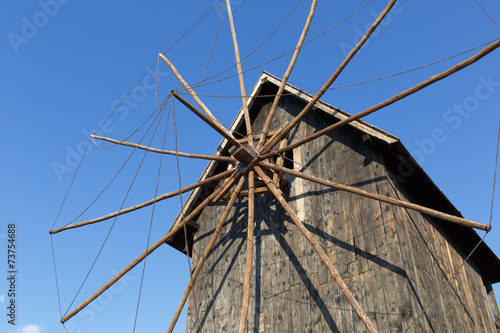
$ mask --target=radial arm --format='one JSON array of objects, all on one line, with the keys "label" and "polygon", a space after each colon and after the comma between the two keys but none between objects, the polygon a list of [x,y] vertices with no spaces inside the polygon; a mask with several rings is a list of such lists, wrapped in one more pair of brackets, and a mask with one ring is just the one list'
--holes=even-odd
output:
[{"label": "radial arm", "polygon": [[99,222],[143,208],[158,202],[181,194],[202,186],[209,183],[220,180],[226,177],[230,176],[235,172],[236,168],[233,168],[214,176],[205,179],[201,181],[183,188],[182,189],[167,193],[137,205],[118,211],[109,214],[101,217],[77,223],[67,225],[63,227],[56,229],[50,230],[50,234],[54,234],[66,230],[76,228],[87,225]]},{"label": "radial arm", "polygon": [[452,215],[419,205],[403,201],[377,194],[368,192],[355,187],[341,184],[326,180],[283,167],[264,162],[259,162],[260,165],[298,177],[323,185],[369,198],[401,207],[413,210],[427,215],[432,216],[444,221],[451,222],[465,226],[487,231],[491,231],[491,226]]},{"label": "radial arm", "polygon": [[476,62],[496,49],[500,46],[500,39],[482,50],[475,55],[447,70],[426,80],[415,86],[402,92],[383,102],[369,108],[361,112],[344,119],[315,133],[288,146],[275,152],[271,152],[263,155],[260,159],[265,159],[275,155],[280,154],[293,149],[345,125],[355,120],[359,119],[396,102],[421,90],[428,86],[441,80]]}]

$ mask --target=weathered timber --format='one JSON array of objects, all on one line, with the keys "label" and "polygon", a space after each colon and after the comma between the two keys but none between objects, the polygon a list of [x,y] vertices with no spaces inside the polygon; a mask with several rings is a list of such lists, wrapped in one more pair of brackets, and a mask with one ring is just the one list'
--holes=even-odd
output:
[{"label": "weathered timber", "polygon": [[290,207],[279,191],[274,187],[274,183],[272,181],[259,166],[255,166],[255,170],[260,177],[265,181],[269,189],[287,212],[290,217],[297,226],[301,232],[311,244],[320,257],[323,262],[328,268],[332,277],[349,301],[352,306],[367,328],[372,333],[377,331],[375,327],[365,313],[344,282],[335,268],[322,248],[317,241],[307,229]]},{"label": "weathered timber", "polygon": [[[348,123],[366,116],[387,106],[392,104],[421,90],[428,86],[445,78],[476,62],[496,49],[500,46],[500,39],[485,48],[473,56],[447,70],[424,81],[417,85],[402,92],[387,100],[365,110],[349,117],[339,122],[325,128],[282,149],[262,155],[260,159],[265,159],[275,155],[280,154],[293,149],[305,143],[313,140],[321,136],[347,124]],[[273,141],[269,140],[270,144],[265,147],[268,151],[279,141],[275,139]],[[284,129],[281,134],[282,135],[286,134],[288,129]],[[274,137],[279,138],[278,134]],[[290,125],[294,123],[295,122],[291,122]]]},{"label": "weathered timber", "polygon": [[238,161],[235,158],[227,156],[218,156],[198,154],[186,153],[175,151],[154,148],[146,146],[128,142],[122,141],[117,140],[92,134],[90,137],[94,139],[97,139],[113,143],[120,145],[132,147],[140,149],[157,153],[172,155],[184,157],[211,160],[225,162],[234,162]]},{"label": "weathered timber", "polygon": [[[190,94],[203,111],[213,124],[220,132],[225,134],[224,135],[233,145],[238,146],[235,139],[220,123],[203,103],[197,95],[189,85],[183,78],[172,63],[166,58],[163,54],[159,53],[159,58],[160,56],[172,71],[176,77]],[[179,99],[179,95],[172,92],[174,96]]]},{"label": "weathered timber", "polygon": [[248,311],[250,292],[250,281],[252,272],[253,256],[253,246],[255,215],[255,174],[253,170],[249,172],[248,179],[248,185],[249,189],[248,198],[248,213],[247,236],[247,247],[245,269],[242,308],[240,318],[239,333],[245,333]]},{"label": "weathered timber", "polygon": [[233,168],[214,176],[207,178],[196,183],[175,191],[164,194],[137,205],[111,213],[107,215],[89,220],[67,225],[63,227],[56,229],[50,230],[50,233],[53,234],[58,233],[62,231],[87,225],[107,220],[111,218],[119,216],[151,205],[166,199],[176,196],[207,184],[213,182],[218,181],[224,178],[231,176],[236,170],[236,168]]},{"label": "weathered timber", "polygon": [[241,145],[236,138],[223,127],[213,116],[207,108],[204,114],[208,114],[212,116],[208,116],[203,115],[201,111],[194,106],[179,95],[175,90],[170,93],[191,111],[206,123],[220,134],[233,145],[236,147],[240,147]]},{"label": "weathered timber", "polygon": [[[286,135],[314,106],[342,72],[359,50],[366,42],[378,26],[388,14],[396,2],[396,0],[390,0],[386,7],[372,24],[364,35],[354,48],[350,52],[332,75],[329,79],[300,113],[288,124],[282,127],[281,135]],[[277,143],[280,138],[277,136],[270,139],[266,146],[267,149],[272,149]]]},{"label": "weathered timber", "polygon": [[262,131],[262,135],[257,146],[261,147],[268,135],[269,128],[271,124],[272,119],[276,111],[278,104],[283,92],[289,77],[294,67],[299,54],[308,31],[314,15],[317,4],[317,0],[313,0],[311,6],[306,22],[298,42],[291,60],[289,65],[283,77],[278,91],[274,99],[273,103],[266,120]]},{"label": "weathered timber", "polygon": [[478,229],[487,231],[491,231],[491,226],[462,218],[434,210],[429,208],[403,201],[367,192],[368,191],[361,190],[351,186],[340,184],[302,173],[294,171],[294,170],[275,165],[265,162],[259,162],[260,165],[276,170],[280,171],[315,182],[341,190],[346,191],[366,197],[392,204],[417,211],[443,220]]},{"label": "weathered timber", "polygon": [[231,199],[227,205],[225,210],[211,238],[210,242],[204,251],[202,256],[198,262],[194,271],[191,275],[187,286],[184,294],[180,302],[169,327],[167,331],[169,333],[173,331],[187,299],[192,290],[194,284],[197,278],[203,264],[208,256],[214,245],[225,222],[238,196],[238,193],[244,185],[245,179],[241,177],[237,186],[231,197]]},{"label": "weathered timber", "polygon": [[[494,331],[495,327],[481,277],[484,273],[496,280],[498,276],[482,264],[484,251],[463,263],[477,234],[471,228],[443,221],[403,207],[342,191],[289,174],[284,174],[290,185],[282,189],[282,195],[324,251],[342,279],[379,331],[429,332],[436,331]],[[314,331],[353,332],[367,330],[315,251],[271,193],[263,193],[255,196],[254,260],[251,275],[246,330],[253,332],[271,331],[290,332]],[[367,192],[412,203],[452,215],[460,214],[415,165],[415,161],[409,161],[416,170],[411,174],[400,173],[399,156],[406,158],[404,147],[393,137],[359,120],[294,149],[284,157],[284,167],[305,174],[312,174],[353,186]],[[236,331],[241,320],[242,298],[233,296],[244,294],[246,257],[244,249],[247,237],[248,198],[242,197],[236,201],[234,211],[225,224],[213,249],[200,272],[195,288],[203,332]],[[349,116],[342,114],[338,117],[324,113],[325,103],[316,108],[302,119],[289,135],[290,145]],[[199,230],[194,234],[193,263],[200,257],[222,213],[223,204],[211,202],[198,217]],[[273,103],[273,96],[280,87],[273,81],[263,83],[260,100],[251,109],[253,133],[261,132]],[[283,95],[271,123],[270,130],[275,131],[285,122],[290,122],[308,103],[297,96]],[[187,331],[198,330],[194,312],[194,299],[189,299]],[[244,131],[244,122],[239,126],[234,131]],[[362,139],[368,132],[373,140]]]},{"label": "weathered timber", "polygon": [[203,210],[204,207],[209,204],[222,188],[220,186],[187,216],[183,220],[183,221],[170,231],[158,241],[150,247],[142,254],[130,264],[121,271],[100,289],[71,312],[61,319],[61,323],[64,323],[78,313],[107,290],[127,273],[131,270],[149,255],[181,230],[182,230],[186,223],[187,223]]},{"label": "weathered timber", "polygon": [[248,143],[252,148],[253,146],[252,129],[250,117],[248,109],[248,105],[242,69],[237,39],[231,7],[230,0],[226,0],[226,4],[228,16],[230,24],[231,32],[232,37],[237,68],[241,95],[244,113],[245,125],[248,138]]}]

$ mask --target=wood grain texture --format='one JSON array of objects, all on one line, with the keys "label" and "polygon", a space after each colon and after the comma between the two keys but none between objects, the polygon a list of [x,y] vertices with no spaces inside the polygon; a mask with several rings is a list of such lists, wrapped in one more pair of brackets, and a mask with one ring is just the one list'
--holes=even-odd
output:
[{"label": "wood grain texture", "polygon": [[[286,174],[290,184],[282,190],[290,206],[317,240],[347,285],[380,332],[494,332],[495,328],[480,274],[474,264],[468,262],[454,275],[467,255],[448,236],[439,222],[420,213],[330,188]],[[365,332],[365,327],[314,251],[272,195],[266,192],[255,197],[254,260],[251,275],[247,332]],[[394,167],[387,164],[382,152],[376,152],[363,142],[362,133],[350,127],[343,128],[301,146],[290,156],[296,164],[286,160],[287,167],[308,174],[358,187],[364,190],[397,199],[419,203],[413,191],[396,173]],[[203,314],[203,332],[237,329],[242,302],[247,218],[247,198],[239,198],[199,276],[195,287],[198,307]],[[206,245],[222,211],[221,203],[214,203],[204,209],[197,221],[201,227],[195,235],[193,265]],[[332,123],[330,117],[323,118],[310,111],[290,134],[290,142],[295,142]],[[291,120],[305,106],[291,96],[282,96],[269,130],[276,130],[283,122]],[[253,133],[261,132],[272,102],[268,100],[253,121]],[[187,332],[195,332],[197,327],[190,318],[194,316],[193,300],[189,299]]]}]

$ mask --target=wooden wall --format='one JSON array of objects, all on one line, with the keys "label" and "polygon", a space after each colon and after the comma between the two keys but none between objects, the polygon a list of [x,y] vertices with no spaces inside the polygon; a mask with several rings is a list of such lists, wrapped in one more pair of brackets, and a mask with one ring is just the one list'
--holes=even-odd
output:
[{"label": "wooden wall", "polygon": [[[344,280],[380,332],[496,332],[481,278],[472,264],[465,264],[455,279],[448,281],[466,254],[457,251],[432,219],[415,212],[328,188],[289,176],[290,183],[284,191],[288,202],[325,249]],[[252,284],[247,328],[249,332],[362,332],[366,329],[311,247],[270,193],[256,198],[256,220]],[[196,296],[189,299],[187,331],[195,333],[200,322],[204,332],[237,332],[241,308],[246,246],[246,199],[240,199],[235,206],[199,276],[194,289]],[[385,168],[383,158],[363,143],[360,133],[348,126],[294,150],[295,169],[320,177],[354,185],[368,191],[411,201],[411,193]],[[223,203],[213,203],[203,211],[198,221],[200,228],[194,236],[193,266],[205,248],[224,209]],[[276,129],[285,121],[290,120],[303,106],[292,97],[283,97],[271,129]],[[291,141],[295,141],[325,126],[324,119],[313,111],[292,133]],[[270,107],[269,103],[262,106],[262,110],[253,123],[254,133],[259,133]]]}]

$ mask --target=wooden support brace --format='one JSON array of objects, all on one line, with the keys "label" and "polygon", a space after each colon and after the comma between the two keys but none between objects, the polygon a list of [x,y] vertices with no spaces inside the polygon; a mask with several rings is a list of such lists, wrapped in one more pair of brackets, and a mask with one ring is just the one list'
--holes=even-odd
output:
[{"label": "wooden support brace", "polygon": [[[278,188],[283,180],[283,172],[281,171],[279,172],[275,172],[273,177],[273,181],[276,187]],[[279,156],[275,165],[280,166],[284,166],[284,158],[283,156]],[[283,148],[287,145],[288,141],[288,139],[282,139],[279,148]]]},{"label": "wooden support brace", "polygon": [[229,0],[226,0],[227,11],[231,30],[235,55],[238,74],[239,81],[242,100],[245,122],[246,129],[250,147],[253,147],[252,129],[251,124],[245,87],[240,57],[236,34],[230,2]]},{"label": "wooden support brace", "polygon": [[[260,140],[263,136],[265,139],[264,134],[260,133],[262,134],[255,135],[253,136],[253,140],[254,142]],[[237,139],[238,142],[243,145],[246,144],[248,144],[248,138],[246,137],[242,139]],[[270,131],[268,134],[268,136],[273,136],[278,131]]]},{"label": "wooden support brace", "polygon": [[221,187],[217,189],[209,196],[176,226],[171,229],[167,234],[149,248],[130,264],[121,271],[100,289],[80,305],[71,312],[61,319],[61,323],[64,323],[73,317],[101,295],[126,274],[136,266],[149,255],[163,244],[173,237],[183,229],[184,225],[190,221],[201,212],[205,206],[209,204],[212,200],[222,189]]},{"label": "wooden support brace", "polygon": [[264,162],[258,163],[261,165],[275,170],[282,171],[291,175],[298,177],[330,187],[380,201],[419,212],[439,219],[444,221],[451,222],[465,226],[487,231],[491,231],[491,226],[452,215],[419,205],[372,193],[350,186],[336,183],[286,168]]},{"label": "wooden support brace", "polygon": [[194,106],[179,95],[176,91],[172,91],[171,94],[191,111],[206,123],[220,134],[230,142],[233,146],[237,147],[241,146],[237,139],[230,133],[217,121],[207,117],[199,110]]},{"label": "wooden support brace", "polygon": [[230,190],[243,175],[243,170],[239,169],[230,177],[228,177],[227,181],[223,184],[222,189],[218,195],[214,197],[214,202],[219,202],[223,197],[227,195],[227,194]]},{"label": "wooden support brace", "polygon": [[210,155],[196,154],[186,153],[154,148],[146,146],[113,139],[105,137],[94,135],[89,136],[94,139],[97,139],[113,143],[120,145],[132,147],[152,152],[171,155],[175,155],[183,157],[194,158],[219,161],[224,162],[235,162],[236,160],[235,158],[227,156],[214,156]]},{"label": "wooden support brace", "polygon": [[243,298],[240,319],[239,333],[245,333],[246,322],[248,313],[248,307],[250,292],[250,281],[252,272],[253,258],[253,243],[255,207],[255,173],[253,170],[249,172],[248,179],[248,184],[249,189],[248,198],[248,214],[247,237],[247,248],[245,269]]},{"label": "wooden support brace", "polygon": [[[476,62],[496,49],[500,46],[500,40],[499,40],[486,47],[475,55],[447,70],[426,80],[415,86],[402,92],[387,100],[349,117],[342,120],[321,130],[286,147],[266,154],[261,156],[261,159],[265,159],[294,149],[321,136],[341,127],[355,120],[359,119],[394,103],[419,91],[430,85],[439,81]],[[268,152],[276,143],[273,145],[269,144]]]},{"label": "wooden support brace", "polygon": [[186,288],[185,292],[177,309],[172,320],[167,332],[170,333],[172,332],[181,313],[187,299],[193,287],[197,277],[201,269],[203,264],[208,256],[213,247],[232,208],[245,181],[245,178],[241,178],[236,188],[231,197],[231,199],[226,208],[209,242],[197,264],[195,269],[190,278],[190,280]]},{"label": "wooden support brace", "polygon": [[[370,27],[362,38],[346,57],[329,79],[304,108],[286,127],[282,125],[283,134],[287,134],[314,106],[333,83],[352,59],[365,43],[390,11],[395,4],[397,0],[390,0],[386,7]],[[278,140],[269,140],[266,146],[269,151],[277,144]]]},{"label": "wooden support brace", "polygon": [[[270,193],[270,192],[266,186],[264,184],[264,187],[259,187],[255,186],[254,190],[254,194],[256,195],[261,194]],[[243,190],[239,192],[239,197],[247,197],[249,194],[250,190]],[[231,200],[230,199],[230,197],[232,197],[228,194],[221,199],[225,201]]]},{"label": "wooden support brace", "polygon": [[220,180],[233,174],[236,170],[236,168],[233,168],[214,176],[205,179],[201,181],[178,190],[164,194],[137,205],[100,217],[77,223],[67,225],[58,229],[54,229],[49,231],[50,234],[55,234],[65,230],[76,228],[87,225],[107,220],[111,218],[131,212],[151,205],[158,202],[181,194],[202,186],[206,184]]},{"label": "wooden support brace", "polygon": [[299,54],[308,31],[314,15],[317,3],[317,0],[313,0],[311,6],[309,14],[302,32],[287,70],[284,75],[277,94],[274,99],[271,109],[265,122],[263,130],[263,134],[259,141],[258,147],[261,147],[268,135],[268,131],[270,126],[279,102],[289,77],[293,69]]}]

